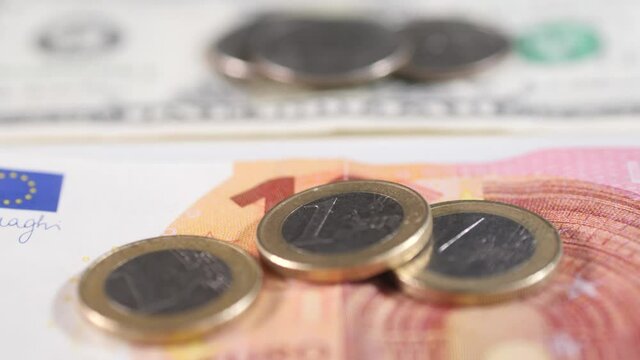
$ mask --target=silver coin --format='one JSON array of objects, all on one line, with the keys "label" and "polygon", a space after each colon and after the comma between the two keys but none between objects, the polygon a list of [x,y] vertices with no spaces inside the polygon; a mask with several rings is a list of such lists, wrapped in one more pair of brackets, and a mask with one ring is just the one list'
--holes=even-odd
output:
[{"label": "silver coin", "polygon": [[203,305],[218,297],[228,289],[232,281],[231,271],[228,265],[220,259],[209,253],[202,251],[186,249],[170,249],[157,251],[141,255],[132,259],[121,265],[108,275],[105,282],[105,293],[110,300],[134,312],[153,315],[178,313]]},{"label": "silver coin", "polygon": [[388,196],[380,194],[360,192],[351,192],[323,198],[302,206],[297,209],[287,217],[282,226],[282,234],[285,241],[295,248],[308,252],[325,254],[346,253],[360,250],[390,238],[400,226],[404,217],[402,206],[396,201]]},{"label": "silver coin", "polygon": [[280,25],[278,30],[262,38],[255,50],[256,61],[262,74],[266,77],[279,82],[318,87],[334,87],[361,83],[385,77],[407,63],[411,54],[411,47],[399,34],[377,23],[364,20],[317,20],[299,20]]},{"label": "silver coin", "polygon": [[215,42],[211,51],[211,59],[216,70],[224,75],[234,79],[244,80],[253,79],[259,75],[254,60],[254,48],[265,38],[271,36],[275,36],[280,32],[285,30],[291,25],[296,23],[297,19],[280,13],[266,13],[255,17],[252,21],[247,22],[235,28],[221,37]]},{"label": "silver coin", "polygon": [[413,44],[414,51],[410,62],[399,71],[401,75],[418,80],[425,80],[447,78],[471,74],[484,69],[503,57],[508,51],[510,47],[510,41],[506,36],[497,31],[487,27],[467,22],[456,20],[420,20],[409,23],[401,33]]},{"label": "silver coin", "polygon": [[211,59],[216,70],[226,76],[231,78],[244,80],[253,78],[256,74],[255,66],[252,60],[251,42],[260,27],[264,24],[262,19],[255,19],[257,20],[242,25],[234,29],[223,36],[214,44],[211,53]]}]

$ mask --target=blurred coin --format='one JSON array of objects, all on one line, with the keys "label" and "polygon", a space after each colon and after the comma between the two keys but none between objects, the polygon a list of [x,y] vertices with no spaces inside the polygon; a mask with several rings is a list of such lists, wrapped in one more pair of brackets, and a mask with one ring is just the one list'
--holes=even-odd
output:
[{"label": "blurred coin", "polygon": [[142,341],[167,341],[180,340],[199,335],[228,321],[245,311],[255,299],[261,286],[262,272],[256,261],[242,250],[225,242],[194,236],[168,236],[144,240],[126,245],[100,258],[85,271],[79,283],[79,295],[83,312],[92,323],[103,329],[122,337]]},{"label": "blurred coin", "polygon": [[560,237],[552,225],[536,214],[514,206],[495,202],[474,200],[446,202],[432,205],[434,225],[432,242],[426,250],[406,265],[396,269],[395,273],[403,290],[417,298],[443,302],[466,304],[492,302],[516,296],[539,284],[549,276],[558,264],[562,250]]},{"label": "blurred coin", "polygon": [[468,75],[487,68],[503,57],[508,51],[510,47],[509,39],[497,31],[480,25],[456,20],[420,20],[409,23],[401,33],[413,44],[414,51],[410,62],[399,71],[401,75],[418,80],[426,80],[447,78]]},{"label": "blurred coin", "polygon": [[318,87],[334,87],[361,83],[385,77],[407,63],[411,53],[411,47],[403,38],[393,31],[377,23],[363,20],[339,20],[300,19],[279,25],[279,30],[262,38],[255,48],[256,61],[262,74],[266,77],[279,82]]},{"label": "blurred coin", "polygon": [[256,74],[255,68],[252,59],[252,55],[250,45],[251,40],[257,29],[261,23],[257,21],[248,23],[234,29],[219,39],[214,45],[211,53],[211,57],[213,64],[217,71],[229,77],[236,79],[248,79],[253,78]]},{"label": "blurred coin", "polygon": [[265,262],[283,274],[308,280],[322,282],[335,282],[364,279],[398,266],[410,260],[424,248],[430,238],[432,223],[430,211],[427,203],[419,194],[402,185],[381,181],[347,181],[316,187],[292,196],[277,205],[265,215],[258,227],[258,249]]},{"label": "blurred coin", "polygon": [[254,60],[254,49],[261,41],[261,39],[273,36],[277,36],[281,31],[285,31],[299,20],[296,18],[283,13],[265,13],[257,16],[252,20],[236,27],[229,32],[225,34],[214,43],[210,53],[212,62],[216,70],[224,75],[234,79],[245,80],[256,78],[259,75]]}]

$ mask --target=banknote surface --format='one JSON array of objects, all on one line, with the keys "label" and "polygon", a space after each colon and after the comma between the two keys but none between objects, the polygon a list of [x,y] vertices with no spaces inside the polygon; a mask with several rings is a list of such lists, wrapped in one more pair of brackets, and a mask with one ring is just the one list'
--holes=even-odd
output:
[{"label": "banknote surface", "polygon": [[541,214],[558,228],[565,246],[565,253],[559,272],[553,281],[536,294],[527,298],[486,307],[452,308],[415,302],[397,293],[382,279],[369,283],[329,286],[316,286],[268,274],[265,288],[252,313],[226,331],[205,341],[205,358],[266,357],[282,353],[293,358],[378,359],[585,359],[634,358],[640,349],[637,340],[640,336],[638,297],[640,262],[640,181],[638,171],[640,153],[636,150],[603,150],[548,150],[493,163],[449,165],[421,164],[375,165],[333,160],[319,161],[295,160],[236,164],[232,178],[203,197],[168,228],[167,233],[194,234],[209,236],[233,242],[255,254],[255,230],[262,215],[277,202],[299,191],[324,183],[353,179],[381,179],[399,182],[415,189],[431,202],[459,199],[485,199],[515,204]]},{"label": "banknote surface", "polygon": [[[236,163],[231,176],[202,197],[167,228],[165,234],[191,234],[208,236],[238,244],[256,256],[255,232],[262,215],[279,201],[304,189],[329,182],[353,179],[382,179],[402,183],[416,190],[432,203],[457,199],[486,199],[516,204],[542,215],[557,227],[563,240],[565,251],[558,274],[540,291],[525,298],[489,306],[455,308],[417,302],[401,295],[385,277],[362,283],[320,286],[280,277],[269,272],[257,303],[247,314],[218,332],[187,344],[161,347],[133,347],[101,337],[76,318],[71,302],[58,306],[67,334],[85,346],[89,344],[109,352],[123,351],[138,359],[543,359],[632,359],[640,350],[637,340],[640,336],[640,281],[637,276],[640,265],[640,151],[636,149],[577,149],[540,151],[495,162],[468,164],[411,164],[373,165],[342,160],[291,160]],[[68,291],[71,297],[74,286],[71,282],[62,292]]]},{"label": "banknote surface", "polygon": [[[4,49],[0,61],[0,136],[5,142],[41,138],[134,137],[168,137],[378,132],[531,130],[624,132],[640,128],[636,119],[640,111],[640,49],[636,35],[640,7],[632,0],[617,1],[615,6],[597,0],[541,1],[407,1],[390,3],[381,1],[326,1],[321,8],[305,2],[261,1],[257,2],[207,1],[12,1],[0,1],[0,43]],[[212,42],[238,24],[259,13],[281,9],[309,13],[369,16],[395,27],[417,16],[462,17],[496,27],[513,39],[513,47],[506,60],[480,75],[446,82],[414,83],[391,79],[360,87],[320,92],[260,82],[238,83],[227,81],[213,72],[207,58]]]},{"label": "banknote surface", "polygon": [[[23,352],[63,359],[342,359],[634,359],[640,349],[640,293],[640,148],[579,148],[542,150],[494,161],[452,164],[423,163],[375,164],[337,159],[301,159],[245,162],[207,166],[199,165],[148,166],[138,165],[83,166],[77,172],[58,164],[49,171],[63,176],[58,212],[42,213],[49,228],[37,226],[26,242],[19,239],[29,228],[19,227],[33,212],[0,208],[3,258],[0,268],[7,285],[19,280],[26,285],[12,288],[0,301],[5,324],[0,329],[11,357],[19,357]],[[516,204],[542,215],[558,228],[564,244],[564,254],[558,273],[545,287],[531,296],[494,305],[473,307],[449,307],[417,302],[399,293],[386,276],[360,283],[320,286],[289,279],[267,272],[264,287],[256,303],[246,314],[218,331],[187,343],[161,346],[134,345],[103,334],[79,316],[77,294],[78,272],[86,267],[89,260],[125,242],[156,235],[152,229],[169,234],[196,234],[233,242],[256,256],[255,230],[264,212],[286,197],[315,185],[351,179],[384,179],[408,185],[432,203],[458,199],[487,199]],[[13,181],[22,181],[18,165],[2,168]],[[77,186],[91,183],[89,190]],[[71,217],[71,210],[84,216]],[[10,169],[18,173],[11,178]]]}]

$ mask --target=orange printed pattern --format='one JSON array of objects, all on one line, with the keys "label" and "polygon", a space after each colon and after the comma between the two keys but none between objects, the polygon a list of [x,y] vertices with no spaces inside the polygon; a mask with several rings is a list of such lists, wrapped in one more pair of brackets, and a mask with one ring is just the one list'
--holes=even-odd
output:
[{"label": "orange printed pattern", "polygon": [[256,255],[255,230],[265,211],[292,194],[317,185],[351,179],[382,179],[402,183],[416,190],[431,202],[468,198],[482,198],[516,204],[542,215],[558,228],[565,246],[565,253],[559,271],[551,282],[537,293],[522,299],[490,306],[455,308],[419,303],[398,293],[384,276],[365,283],[319,286],[280,277],[267,271],[265,286],[255,306],[242,318],[207,338],[188,344],[166,348],[167,358],[233,359],[631,359],[640,352],[640,181],[627,172],[640,157],[640,150],[552,150],[487,164],[438,165],[430,164],[374,165],[335,160],[268,161],[236,164],[233,177],[202,197],[167,229],[167,233],[204,235],[235,243]]}]

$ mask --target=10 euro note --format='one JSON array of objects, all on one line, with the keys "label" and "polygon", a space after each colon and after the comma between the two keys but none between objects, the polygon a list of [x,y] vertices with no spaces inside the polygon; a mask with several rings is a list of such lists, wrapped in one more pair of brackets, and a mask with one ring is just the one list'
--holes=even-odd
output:
[{"label": "10 euro note", "polygon": [[[69,238],[60,238],[54,255],[76,263],[56,270],[37,265],[34,259],[45,259],[47,254],[28,253],[24,246],[43,251],[44,234],[35,234],[26,245],[10,239],[2,244],[3,252],[11,255],[1,266],[4,280],[11,279],[10,264],[29,263],[34,266],[24,272],[36,276],[48,271],[50,293],[41,290],[39,298],[22,301],[16,296],[10,306],[19,310],[7,317],[18,333],[30,333],[24,344],[39,343],[31,352],[45,351],[63,358],[208,359],[633,359],[640,349],[640,208],[640,149],[560,149],[539,151],[502,160],[480,163],[446,164],[421,163],[403,164],[375,164],[327,159],[242,162],[230,164],[192,166],[183,177],[166,176],[172,168],[136,166],[140,184],[125,181],[131,168],[107,168],[110,188],[93,197],[110,203],[96,206],[109,215],[109,206],[115,206],[112,226],[125,229],[102,229],[104,234],[95,233],[92,244],[77,245],[89,241],[68,212],[83,210],[70,202],[86,201],[68,183],[77,182],[81,171],[70,167],[57,169],[65,178],[59,209],[67,212],[69,221],[64,223]],[[185,343],[153,346],[128,343],[102,333],[83,320],[78,312],[77,277],[86,265],[77,260],[84,251],[92,259],[120,244],[157,234],[148,229],[164,227],[164,234],[194,234],[232,242],[257,256],[255,241],[257,225],[266,211],[285,198],[313,186],[352,179],[379,179],[397,182],[413,188],[431,203],[460,199],[485,199],[513,204],[535,212],[554,224],[563,238],[564,254],[558,271],[550,282],[530,296],[487,306],[451,307],[415,301],[395,290],[385,279],[336,285],[316,285],[278,276],[267,270],[264,286],[256,302],[244,316],[207,336]],[[195,176],[205,176],[190,192],[186,190],[173,205],[170,195],[154,201],[170,182],[177,189]],[[29,311],[47,314],[41,318],[31,317],[28,325],[19,319]],[[149,212],[146,226],[135,225],[143,208]],[[147,203],[128,209],[125,202],[138,199]],[[106,200],[109,191],[123,194],[119,199]],[[15,290],[27,297],[32,289]],[[94,225],[107,221],[96,219]]]}]

